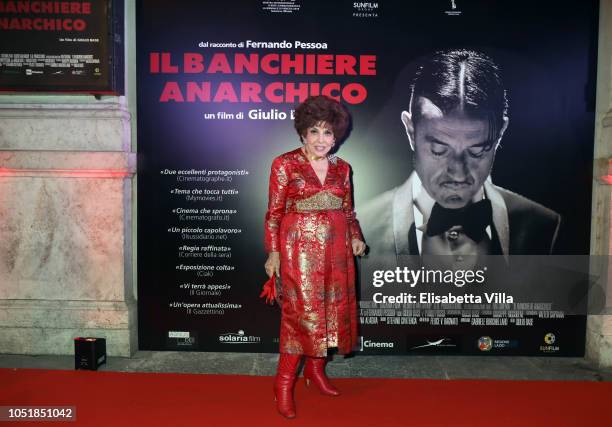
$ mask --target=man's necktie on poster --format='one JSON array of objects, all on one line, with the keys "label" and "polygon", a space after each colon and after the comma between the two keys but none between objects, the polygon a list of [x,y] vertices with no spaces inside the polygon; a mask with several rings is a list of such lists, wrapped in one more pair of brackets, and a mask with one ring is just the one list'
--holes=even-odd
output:
[{"label": "man's necktie on poster", "polygon": [[490,200],[484,199],[476,203],[471,204],[459,209],[451,209],[445,208],[437,203],[434,204],[427,226],[426,234],[429,236],[435,236],[447,231],[454,226],[462,226],[464,233],[469,237],[476,242],[480,242],[485,235],[486,229],[492,222],[492,210]]}]

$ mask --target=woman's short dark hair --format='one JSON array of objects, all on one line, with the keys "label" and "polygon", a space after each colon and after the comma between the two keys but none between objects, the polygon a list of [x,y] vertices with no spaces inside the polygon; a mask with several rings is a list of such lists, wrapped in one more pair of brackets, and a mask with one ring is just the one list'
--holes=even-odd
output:
[{"label": "woman's short dark hair", "polygon": [[350,121],[350,116],[347,110],[343,105],[331,98],[321,95],[309,97],[295,108],[294,126],[300,138],[305,135],[307,129],[323,122],[330,126],[336,140],[340,141],[345,137]]},{"label": "woman's short dark hair", "polygon": [[410,109],[414,123],[418,122],[421,117],[421,109],[415,104],[421,96],[427,98],[442,110],[445,114],[460,108],[468,114],[485,115],[491,120],[492,124],[497,130],[501,129],[504,119],[507,115],[508,103],[499,68],[492,59],[480,52],[464,49],[438,51],[426,59],[419,68],[413,82]]}]

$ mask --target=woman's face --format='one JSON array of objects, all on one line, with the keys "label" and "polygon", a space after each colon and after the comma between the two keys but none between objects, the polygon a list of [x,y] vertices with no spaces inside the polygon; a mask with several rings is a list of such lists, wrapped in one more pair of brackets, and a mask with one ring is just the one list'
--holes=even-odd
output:
[{"label": "woman's face", "polygon": [[331,127],[325,122],[320,122],[306,129],[305,133],[303,136],[303,143],[308,154],[314,155],[320,157],[326,156],[335,143],[335,138]]}]

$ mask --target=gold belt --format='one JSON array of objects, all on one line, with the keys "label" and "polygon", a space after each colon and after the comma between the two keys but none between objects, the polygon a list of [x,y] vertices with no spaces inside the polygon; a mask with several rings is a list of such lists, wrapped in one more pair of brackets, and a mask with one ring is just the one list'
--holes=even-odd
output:
[{"label": "gold belt", "polygon": [[317,193],[314,195],[305,199],[296,200],[294,204],[296,212],[301,212],[325,210],[332,210],[341,209],[343,200],[339,197],[324,191]]}]

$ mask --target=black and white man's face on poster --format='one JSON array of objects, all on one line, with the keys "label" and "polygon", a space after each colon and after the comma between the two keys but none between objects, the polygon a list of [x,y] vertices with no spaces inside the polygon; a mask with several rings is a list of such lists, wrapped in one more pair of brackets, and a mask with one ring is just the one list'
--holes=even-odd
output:
[{"label": "black and white man's face on poster", "polygon": [[476,197],[492,169],[496,150],[505,126],[499,133],[491,135],[491,126],[486,116],[474,117],[459,111],[444,114],[441,109],[427,98],[421,97],[416,103],[416,108],[420,108],[421,119],[416,127],[410,113],[402,111],[402,119],[412,148],[415,154],[415,170],[418,174],[425,189],[434,200],[445,208],[455,209],[464,207]]}]

